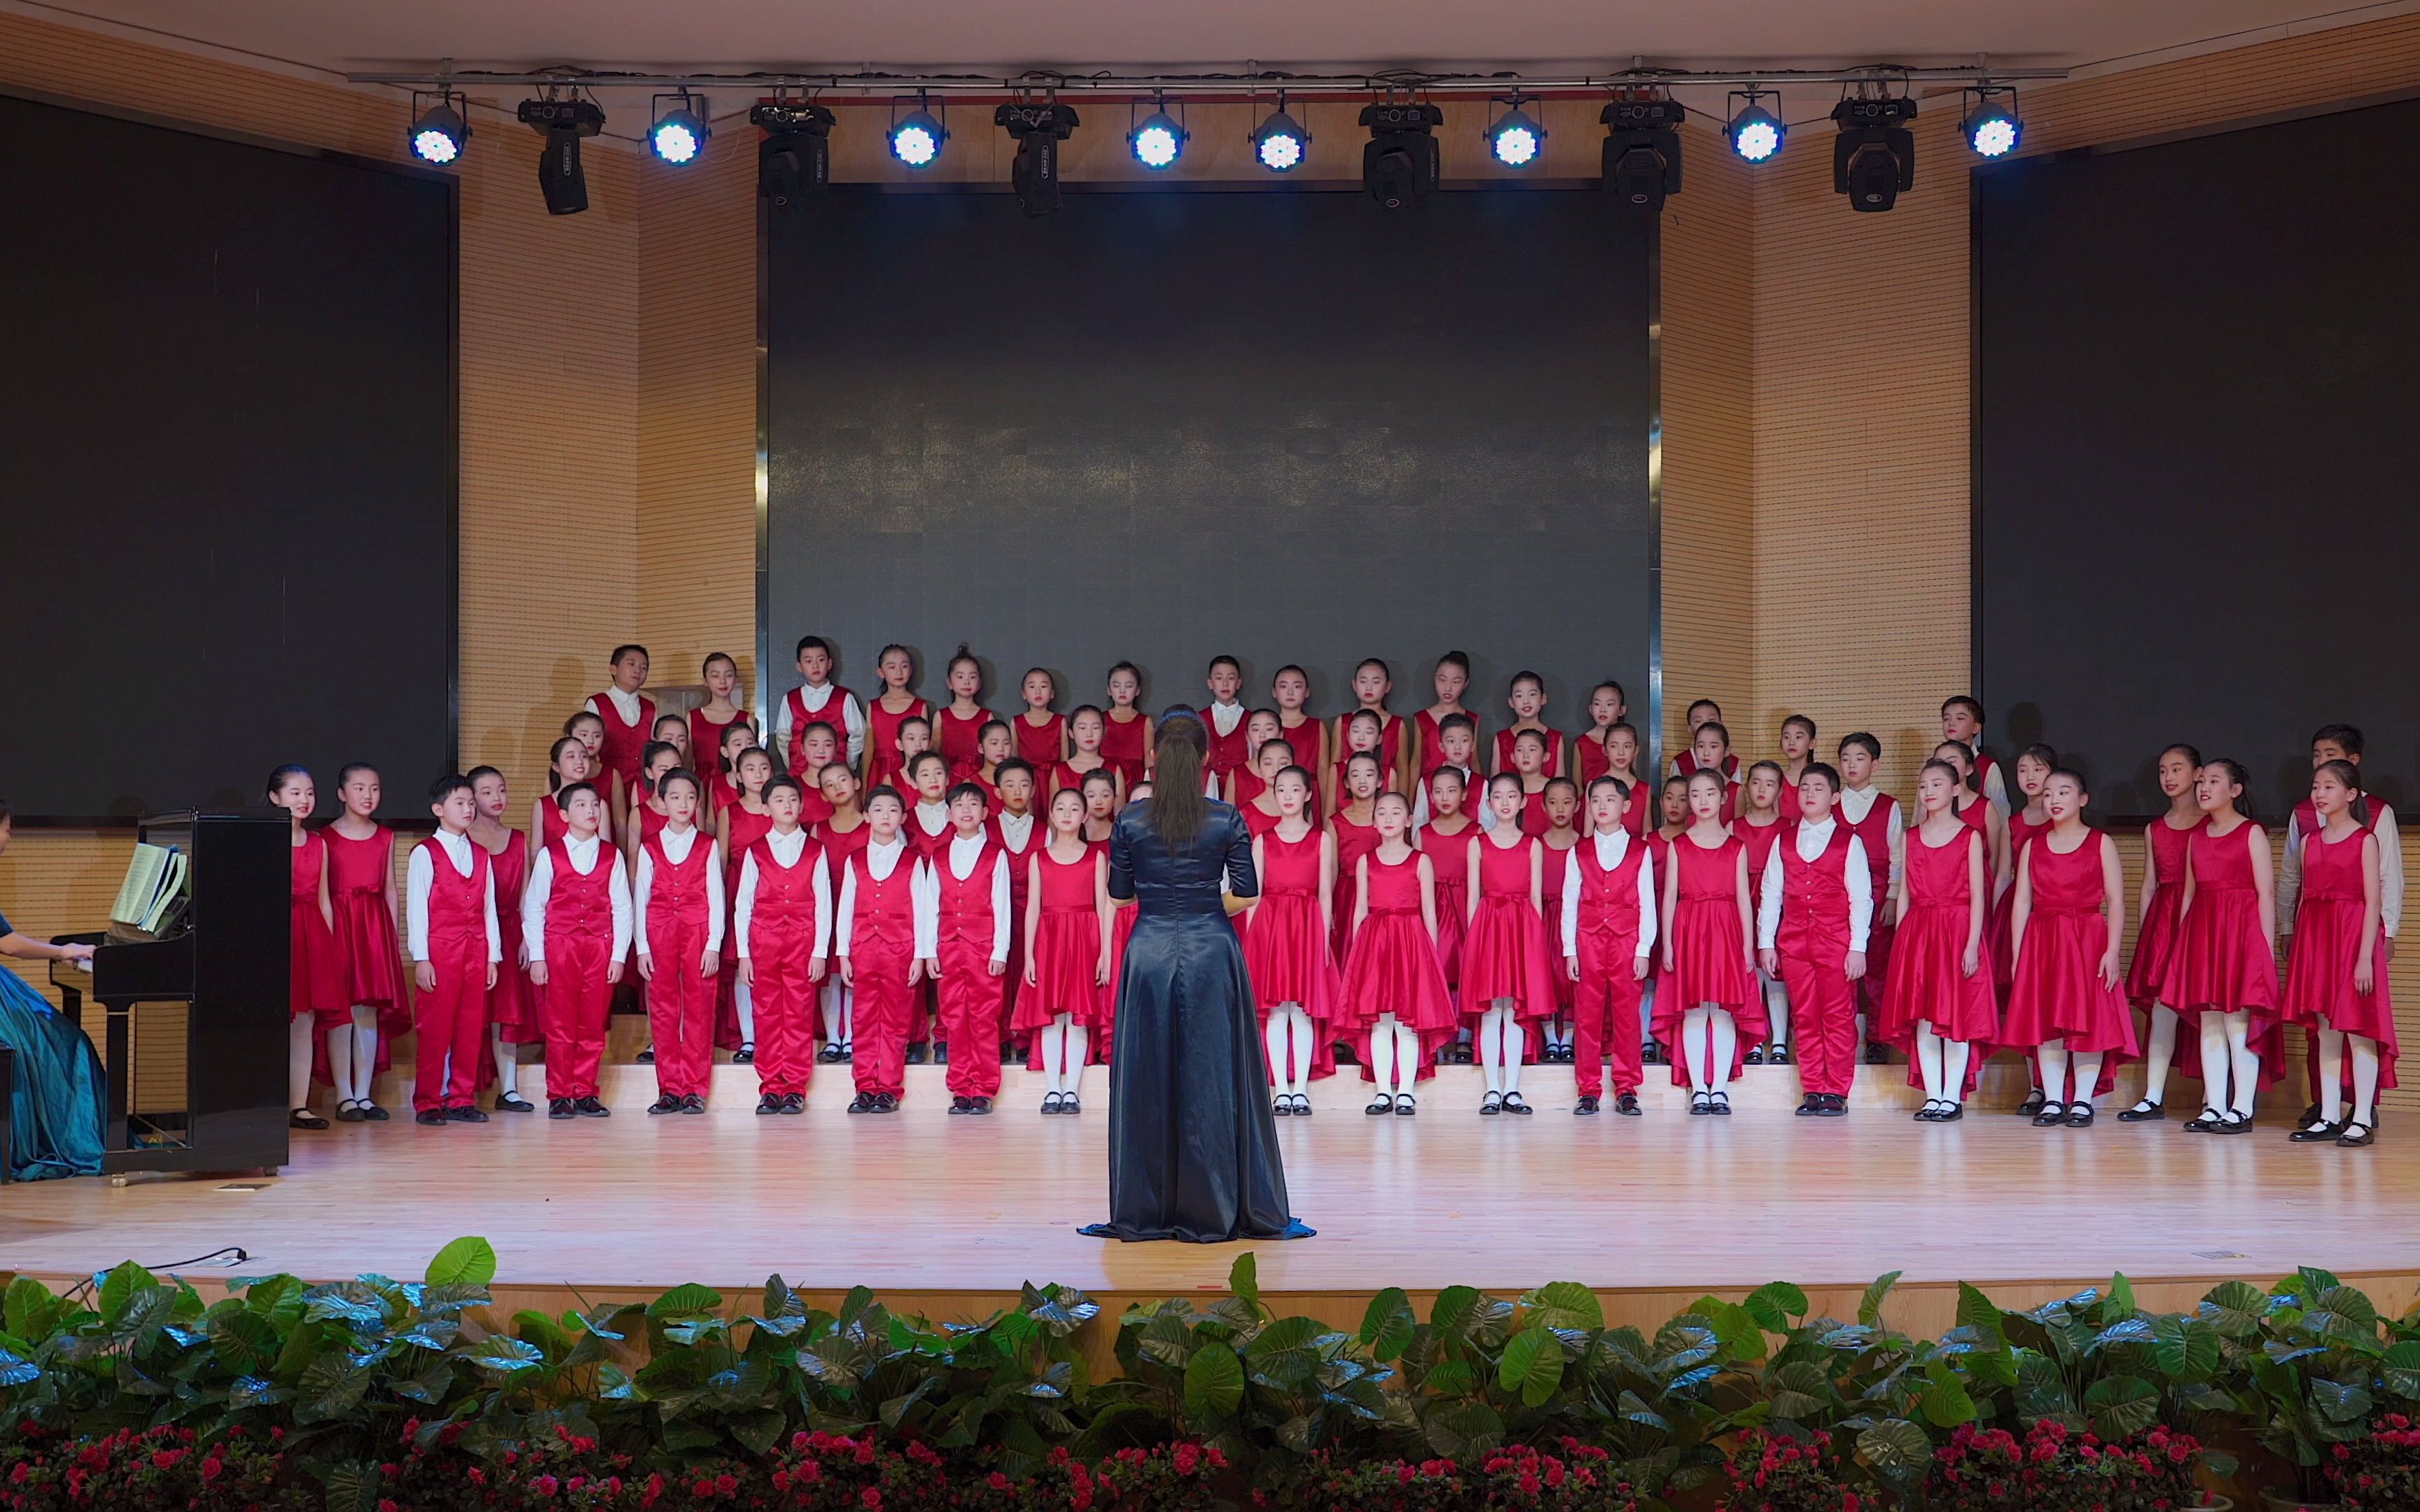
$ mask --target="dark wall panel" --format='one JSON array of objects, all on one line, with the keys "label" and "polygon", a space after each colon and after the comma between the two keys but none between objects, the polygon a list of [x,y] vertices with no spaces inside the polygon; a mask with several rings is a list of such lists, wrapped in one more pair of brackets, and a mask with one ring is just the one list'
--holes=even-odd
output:
[{"label": "dark wall panel", "polygon": [[392,811],[426,813],[416,791],[451,761],[454,742],[454,187],[447,182],[3,97],[0,103],[0,491],[8,531],[0,553],[0,681],[8,687],[0,791],[23,814],[122,814],[257,797],[271,766],[301,760],[319,771],[323,812],[332,810],[334,766],[356,758],[380,765]]},{"label": "dark wall panel", "polygon": [[2042,737],[2087,764],[2101,808],[2148,813],[2164,806],[2150,773],[2161,747],[2180,740],[2244,763],[2271,816],[2307,792],[2309,732],[2336,719],[2366,728],[2369,780],[2398,804],[2412,796],[2420,760],[2420,601],[2410,582],[2420,550],[2420,427],[2412,424],[2412,354],[2420,342],[2420,212],[2403,144],[2420,125],[2420,102],[2401,102],[2118,152],[2033,160],[1977,175],[1973,203],[1978,326],[1978,663],[2001,745]]},{"label": "dark wall panel", "polygon": [[1353,663],[1373,654],[1395,663],[1400,712],[1426,703],[1433,657],[1459,646],[1478,664],[1477,706],[1500,711],[1503,680],[1525,665],[1547,675],[1554,723],[1584,726],[1587,687],[1606,675],[1624,679],[1643,719],[1648,643],[1647,233],[1594,191],[1441,193],[1419,215],[1389,217],[1360,194],[1320,192],[1071,193],[1062,214],[1030,221],[1001,193],[834,193],[769,231],[770,662],[777,694],[796,681],[787,649],[805,632],[839,642],[845,682],[869,688],[878,646],[896,640],[920,652],[925,694],[943,694],[942,664],[961,640],[987,662],[995,710],[1019,708],[1016,679],[1034,663],[1060,672],[1065,705],[1101,699],[1107,667],[1123,658],[1144,666],[1151,702],[1199,699],[1204,663],[1218,652],[1245,659],[1251,702],[1284,661],[1309,667],[1322,713],[1349,707]]}]

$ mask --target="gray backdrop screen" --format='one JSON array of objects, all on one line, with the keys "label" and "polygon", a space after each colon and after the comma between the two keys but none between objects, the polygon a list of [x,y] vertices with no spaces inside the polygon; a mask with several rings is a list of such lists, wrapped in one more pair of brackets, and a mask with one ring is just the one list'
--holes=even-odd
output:
[{"label": "gray backdrop screen", "polygon": [[1459,647],[1474,658],[1473,703],[1500,727],[1504,681],[1524,666],[1545,674],[1551,724],[1580,728],[1590,685],[1619,677],[1644,724],[1649,634],[1648,230],[1592,190],[1534,187],[1510,192],[1447,191],[1416,214],[1389,216],[1360,193],[1294,191],[1071,193],[1061,214],[1033,220],[1006,193],[836,192],[769,225],[768,246],[769,516],[766,599],[769,684],[776,696],[797,682],[790,647],[808,632],[835,641],[845,683],[866,693],[880,645],[898,640],[919,654],[920,692],[942,697],[945,661],[962,640],[985,663],[988,706],[1014,713],[1028,665],[1058,673],[1063,708],[1102,699],[1107,668],[1124,658],[1143,667],[1149,704],[1199,700],[1205,662],[1222,652],[1245,662],[1247,702],[1263,704],[1273,670],[1291,660],[1311,670],[1316,713],[1348,709],[1353,665],[1371,655],[1394,664],[1399,712],[1426,704],[1433,658]]}]

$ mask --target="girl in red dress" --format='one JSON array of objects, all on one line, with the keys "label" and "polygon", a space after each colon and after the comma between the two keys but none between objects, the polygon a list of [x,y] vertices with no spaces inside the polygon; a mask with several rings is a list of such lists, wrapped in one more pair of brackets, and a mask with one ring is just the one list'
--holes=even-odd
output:
[{"label": "girl in red dress", "polygon": [[1517,777],[1521,789],[1523,801],[1516,818],[1520,833],[1531,836],[1542,835],[1547,826],[1544,797],[1549,776],[1547,768],[1548,736],[1536,730],[1512,731],[1512,762],[1509,772],[1497,774]]},{"label": "girl in red dress", "polygon": [[1279,669],[1272,678],[1271,697],[1280,716],[1280,733],[1293,745],[1297,762],[1312,771],[1324,773],[1327,770],[1327,751],[1325,725],[1306,713],[1311,687],[1306,671],[1299,666],[1290,664]]},{"label": "girl in red dress", "polygon": [[1020,686],[1025,707],[1014,719],[1018,756],[1041,774],[1047,774],[1068,755],[1067,719],[1051,709],[1058,695],[1054,676],[1047,670],[1036,667],[1025,673]]},{"label": "girl in red dress", "polygon": [[1543,919],[1544,847],[1539,838],[1524,833],[1517,824],[1522,796],[1520,777],[1503,772],[1491,779],[1488,797],[1499,822],[1472,848],[1466,878],[1467,916],[1462,967],[1463,999],[1479,1012],[1475,1035],[1486,1087],[1481,1115],[1532,1112],[1518,1092],[1518,1075],[1525,1056],[1525,1024],[1550,1018],[1556,1011],[1555,971]]},{"label": "girl in red dress", "polygon": [[[1336,745],[1347,752],[1358,748],[1376,749],[1382,763],[1382,791],[1411,792],[1406,776],[1408,766],[1404,722],[1384,707],[1391,690],[1391,671],[1384,660],[1373,657],[1358,662],[1351,683],[1357,705],[1352,713],[1336,721]],[[1347,737],[1347,723],[1365,714],[1372,716],[1378,723],[1377,744],[1370,747],[1356,747]]]},{"label": "girl in red dress", "polygon": [[[1254,709],[1246,717],[1245,727],[1246,764],[1229,774],[1227,800],[1240,808],[1264,794],[1271,772],[1263,766],[1261,753],[1268,742],[1281,739],[1281,730],[1276,710],[1271,709]],[[1294,757],[1291,743],[1286,742],[1286,764],[1293,764]]]},{"label": "girl in red dress", "polygon": [[2016,967],[2002,1040],[2010,1046],[2039,1046],[2044,1104],[2033,1119],[2037,1126],[2089,1127],[2095,1119],[2091,1098],[2109,1064],[2135,1058],[2138,1052],[2132,1015],[2124,1003],[2118,959],[2123,877],[2116,844],[2083,820],[2089,795],[2081,774],[2062,766],[2050,774],[2043,795],[2052,827],[2034,838],[2021,859],[2011,903]]},{"label": "girl in red dress", "polygon": [[1276,774],[1270,787],[1280,814],[1276,825],[1256,833],[1252,850],[1261,890],[1245,933],[1245,959],[1262,1019],[1274,1091],[1274,1114],[1310,1116],[1308,1089],[1341,990],[1330,943],[1335,934],[1332,913],[1337,864],[1334,837],[1310,824],[1308,812],[1312,775],[1291,764]]},{"label": "girl in red dress", "polygon": [[1067,788],[1053,796],[1048,813],[1049,840],[1030,856],[1022,927],[1025,942],[1024,985],[1016,998],[1014,1027],[1035,1036],[1047,1086],[1040,1112],[1051,1116],[1080,1113],[1080,1091],[1090,1031],[1101,1017],[1104,996],[1115,990],[1110,980],[1111,901],[1107,890],[1107,856],[1083,839],[1084,805],[1080,791]]},{"label": "girl in red dress", "polygon": [[669,814],[658,791],[659,784],[671,771],[684,767],[678,750],[670,742],[653,741],[644,750],[639,780],[629,788],[630,807],[622,842],[626,861],[636,855],[640,843],[661,831]]},{"label": "girl in red dress", "polygon": [[409,1030],[411,1022],[401,979],[397,923],[399,902],[394,865],[394,834],[374,818],[383,792],[377,768],[357,762],[340,768],[337,792],[345,809],[320,834],[326,849],[334,932],[342,961],[350,1023],[332,1026],[325,1035],[339,1121],[386,1121],[389,1114],[374,1101],[374,1076],[385,1067],[383,1041]]},{"label": "girl in red dress", "polygon": [[1622,810],[1622,825],[1635,839],[1641,839],[1656,824],[1651,796],[1654,787],[1639,775],[1638,764],[1644,753],[1637,728],[1624,720],[1612,725],[1602,742],[1606,770],[1602,774],[1620,779],[1630,796]]},{"label": "girl in red dress", "polygon": [[736,764],[740,754],[757,744],[755,733],[750,719],[742,717],[731,722],[717,738],[715,763],[706,785],[709,817],[719,814],[725,805],[737,801]]},{"label": "girl in red dress", "polygon": [[1015,746],[1012,729],[1007,722],[993,717],[985,722],[977,736],[978,762],[976,767],[961,780],[973,780],[985,790],[988,810],[995,814],[1000,810],[999,772],[1001,764],[1014,758]]},{"label": "girl in red dress", "polygon": [[1544,1038],[1540,1059],[1548,1063],[1574,1063],[1575,995],[1573,980],[1559,966],[1567,951],[1562,933],[1564,882],[1571,852],[1582,838],[1575,824],[1579,809],[1579,786],[1566,776],[1549,779],[1544,795],[1545,827],[1538,837],[1542,842],[1542,911],[1548,946],[1547,967],[1555,996],[1555,1011],[1541,1027]]},{"label": "girl in red dress", "polygon": [[1691,764],[1685,776],[1699,771],[1710,771],[1720,775],[1724,781],[1722,811],[1727,820],[1740,812],[1745,797],[1744,783],[1740,780],[1738,757],[1731,750],[1728,728],[1717,719],[1698,726],[1693,733],[1690,750],[1685,754]]},{"label": "girl in red dress", "polygon": [[1105,715],[1105,734],[1102,751],[1128,789],[1149,778],[1153,743],[1153,720],[1137,706],[1142,688],[1140,669],[1130,662],[1121,662],[1110,668],[1107,680],[1108,708]]},{"label": "girl in red dress", "polygon": [[[1686,777],[1700,768],[1696,747],[1697,733],[1709,723],[1723,724],[1724,717],[1719,703],[1710,699],[1699,699],[1690,704],[1686,712],[1688,738],[1672,758],[1670,776]],[[1728,753],[1728,737],[1726,733],[1726,759],[1718,769],[1728,783],[1740,780],[1740,765],[1736,753]]]},{"label": "girl in red dress", "polygon": [[1429,779],[1430,821],[1417,831],[1418,845],[1433,861],[1437,897],[1437,937],[1440,964],[1450,993],[1460,1005],[1461,966],[1467,915],[1467,884],[1471,867],[1470,849],[1482,836],[1481,825],[1464,810],[1467,795],[1465,775],[1455,766],[1440,766]]},{"label": "girl in red dress", "polygon": [[2270,846],[2263,829],[2240,810],[2249,776],[2238,763],[2223,758],[2200,765],[2194,786],[2202,822],[2190,835],[2183,867],[2178,943],[2162,998],[2196,1022],[2205,1105],[2202,1115],[2185,1125],[2188,1132],[2250,1133],[2257,1088],[2277,1079],[2281,1045],[2280,1000],[2274,958],[2276,915]]},{"label": "girl in red dress", "polygon": [[[1435,870],[1431,860],[1409,844],[1410,804],[1401,794],[1388,793],[1372,801],[1372,824],[1378,839],[1355,864],[1355,918],[1338,1013],[1339,1025],[1367,1032],[1366,1060],[1377,1091],[1367,1114],[1412,1116],[1418,1111],[1413,1089],[1425,1063],[1423,1045],[1450,1034],[1456,1018],[1437,963]],[[1373,783],[1375,760],[1362,757],[1353,764],[1357,778],[1367,769]]]},{"label": "girl in red dress", "polygon": [[1920,824],[1905,835],[1893,946],[1895,965],[1886,982],[1871,1037],[1900,1047],[1911,1057],[1910,1079],[1922,1085],[1927,1100],[1916,1121],[1952,1122],[1962,1119],[1962,1107],[1998,1031],[1998,1010],[1984,945],[1990,872],[1987,841],[1954,810],[1964,779],[1948,761],[1928,761],[1919,779]]},{"label": "girl in red dress", "polygon": [[1119,783],[1113,771],[1103,769],[1085,774],[1078,786],[1085,810],[1085,837],[1087,843],[1106,848],[1109,841],[1118,809]]},{"label": "girl in red dress", "polygon": [[935,717],[937,748],[949,764],[949,781],[954,784],[970,777],[981,763],[981,733],[995,717],[979,701],[983,687],[983,669],[965,642],[960,642],[948,666],[946,679],[951,697]]},{"label": "girl in red dress", "polygon": [[[2329,760],[2314,772],[2310,797],[2318,825],[2302,838],[2301,885],[2285,995],[2284,1017],[2318,1031],[2319,1114],[2288,1136],[2298,1142],[2332,1142],[2350,1148],[2368,1147],[2376,1138],[2376,1094],[2394,1086],[2397,1043],[2382,926],[2381,858],[2356,768],[2348,761]],[[2343,1101],[2344,1069],[2350,1052],[2353,1098],[2349,1118]]]},{"label": "girl in red dress", "polygon": [[603,717],[591,709],[583,709],[566,719],[564,729],[565,735],[577,737],[585,748],[589,757],[591,776],[585,779],[610,786],[611,774],[606,764],[607,726]]},{"label": "girl in red dress", "polygon": [[1584,788],[1610,769],[1605,745],[1613,728],[1626,716],[1626,693],[1619,682],[1609,680],[1597,684],[1590,691],[1589,705],[1591,726],[1572,740],[1579,784]]},{"label": "girl in red dress", "polygon": [[876,671],[884,690],[869,703],[866,713],[865,783],[868,789],[892,782],[904,769],[907,755],[901,745],[901,724],[911,718],[926,722],[928,738],[932,712],[929,704],[911,691],[916,675],[913,656],[907,648],[894,642],[881,649]]},{"label": "girl in red dress", "polygon": [[1349,959],[1352,929],[1358,913],[1358,860],[1379,842],[1373,810],[1382,779],[1378,757],[1366,751],[1349,759],[1344,773],[1346,785],[1344,798],[1330,821],[1335,841],[1338,884],[1333,923],[1336,933],[1330,948],[1338,959]]},{"label": "girl in red dress", "polygon": [[288,810],[290,855],[289,1127],[306,1130],[326,1130],[329,1121],[308,1108],[317,1036],[322,1026],[349,1021],[351,1007],[336,939],[324,840],[302,826],[316,806],[316,784],[307,768],[287,764],[271,773],[266,791],[270,804]]},{"label": "girl in red dress", "polygon": [[1102,753],[1107,729],[1104,712],[1090,704],[1079,706],[1067,717],[1072,754],[1050,768],[1049,789],[1054,795],[1059,790],[1081,789],[1092,775],[1105,772],[1110,780],[1112,799],[1123,790],[1123,781]]},{"label": "girl in red dress", "polygon": [[[2198,750],[2180,743],[2163,749],[2157,764],[2158,783],[2169,801],[2166,812],[2145,827],[2149,857],[2140,885],[2136,940],[2125,984],[2128,1000],[2149,1013],[2145,1090],[2141,1101],[2118,1116],[2123,1122],[2164,1118],[2164,1085],[2178,1051],[2179,1001],[2174,994],[2188,846],[2205,818],[2197,798]],[[2200,1077],[2196,1043],[2186,1044],[2182,1069],[2188,1076]],[[2031,748],[2018,760],[2019,786],[2024,789]],[[2012,847],[2024,844],[2017,829],[2026,815],[2011,815]]]},{"label": "girl in red dress", "polygon": [[1431,795],[1429,785],[1436,772],[1451,769],[1461,778],[1465,813],[1474,813],[1483,826],[1492,822],[1492,814],[1485,812],[1484,795],[1485,779],[1479,766],[1477,727],[1469,717],[1458,714],[1447,716],[1438,729],[1438,762],[1424,778],[1422,791],[1415,796],[1415,817],[1424,824],[1434,815],[1429,807]]},{"label": "girl in red dress", "polygon": [[[740,865],[754,843],[771,830],[773,820],[764,794],[776,773],[771,752],[753,746],[739,755],[737,765],[738,797],[717,814],[718,851],[723,864],[726,910],[736,907]],[[750,1064],[754,1060],[754,1018],[752,991],[736,971],[718,973],[718,1041],[734,1049],[734,1063]],[[736,921],[726,917],[725,937],[736,941]]]},{"label": "girl in red dress", "polygon": [[1326,778],[1323,797],[1325,807],[1332,812],[1343,801],[1345,769],[1354,756],[1367,752],[1380,763],[1379,791],[1388,791],[1389,766],[1383,750],[1383,724],[1378,714],[1361,709],[1337,722],[1336,733],[1337,759]]},{"label": "girl in red dress", "polygon": [[[1767,864],[1776,842],[1792,829],[1792,813],[1781,807],[1785,790],[1795,795],[1779,763],[1760,760],[1748,768],[1740,805],[1740,817],[1732,822],[1732,830],[1745,844],[1752,904],[1761,911]],[[1776,975],[1758,967],[1758,984],[1773,1040],[1771,1058],[1775,1064],[1789,1064],[1789,1003],[1786,986]],[[1769,1057],[1765,1045],[1749,1046],[1745,1064],[1764,1065]]]},{"label": "girl in red dress", "polygon": [[1462,702],[1471,681],[1469,660],[1465,653],[1455,649],[1439,657],[1434,671],[1435,703],[1414,715],[1412,730],[1415,754],[1414,765],[1424,792],[1430,776],[1449,760],[1442,748],[1442,732],[1445,721],[1457,716],[1469,723],[1474,733],[1472,744],[1475,749],[1477,716]]},{"label": "girl in red dress", "polygon": [[506,778],[498,768],[481,764],[467,774],[473,785],[476,814],[467,832],[488,853],[500,937],[500,956],[495,983],[488,995],[496,1087],[496,1112],[532,1112],[535,1107],[518,1092],[518,1051],[520,1044],[543,1041],[540,995],[528,980],[521,912],[522,894],[529,875],[531,854],[528,837],[504,824],[510,802]]},{"label": "girl in red dress", "polygon": [[821,774],[840,762],[842,737],[837,728],[820,719],[809,722],[797,740],[799,754],[798,769],[791,774],[799,779],[801,791],[800,823],[812,828],[830,817],[831,810],[822,792]]},{"label": "girl in red dress", "polygon": [[1778,798],[1780,812],[1794,817],[1801,812],[1797,786],[1812,757],[1818,735],[1816,723],[1807,716],[1793,714],[1784,719],[1779,733],[1781,792]]},{"label": "girl in red dress", "polygon": [[[865,846],[872,835],[860,801],[861,790],[854,772],[845,764],[835,761],[820,773],[821,795],[830,813],[814,830],[826,859],[832,894],[837,897],[843,881],[842,871],[849,858]],[[828,973],[821,987],[821,1010],[825,1042],[817,1059],[823,1063],[845,1063],[853,1059],[853,993],[835,973]]]},{"label": "girl in red dress", "polygon": [[[1662,928],[1661,892],[1673,865],[1670,844],[1683,833],[1690,822],[1687,776],[1675,774],[1668,777],[1655,788],[1652,800],[1655,819],[1643,839],[1652,862],[1658,896],[1659,933]],[[1664,1047],[1655,1032],[1655,1006],[1659,992],[1659,972],[1651,972],[1643,986],[1641,997],[1641,1065],[1662,1064],[1666,1060]],[[1672,1062],[1677,1068],[1681,1063],[1676,1057]]]},{"label": "girl in red dress", "polygon": [[[1291,743],[1275,735],[1259,744],[1255,758],[1258,773],[1237,772],[1234,781],[1240,795],[1247,778],[1251,782],[1251,794],[1238,796],[1236,806],[1252,836],[1257,839],[1278,825],[1285,812],[1273,792],[1276,776],[1295,764]],[[1308,821],[1313,807],[1307,794],[1305,816]]]},{"label": "girl in red dress", "polygon": [[[669,713],[658,716],[651,730],[649,745],[660,743],[672,745],[678,758],[676,765],[694,772],[689,722],[682,714]],[[644,747],[641,764],[644,765]]]},{"label": "girl in red dress", "polygon": [[1669,841],[1666,856],[1655,857],[1664,874],[1661,930],[1663,963],[1654,1009],[1656,1037],[1669,1043],[1677,1036],[1682,1053],[1674,1060],[1673,1082],[1692,1086],[1692,1115],[1729,1115],[1730,1103],[1721,1085],[1736,1078],[1743,1064],[1742,1042],[1760,1042],[1767,1032],[1749,947],[1755,936],[1745,846],[1726,823],[1728,786],[1717,766],[1693,772],[1685,781],[1689,826]]},{"label": "girl in red dress", "polygon": [[1496,733],[1494,772],[1500,773],[1515,769],[1516,740],[1523,732],[1535,732],[1544,750],[1541,767],[1544,777],[1565,775],[1562,736],[1544,723],[1543,717],[1547,702],[1542,675],[1532,671],[1515,672],[1508,687],[1507,702],[1514,717],[1512,723]]},{"label": "girl in red dress", "polygon": [[[1959,741],[1941,742],[1934,749],[1931,759],[1949,762],[1962,775],[1955,809],[1960,817],[1985,837],[1993,872],[1993,891],[1986,907],[1993,918],[2007,906],[2014,882],[2016,861],[2008,828],[1996,805],[1981,795],[1973,750]],[[2040,1103],[2030,1098],[2031,1111],[2039,1111]],[[2006,988],[2000,993],[2005,1006]],[[1987,931],[1993,926],[1987,918]],[[2009,958],[2013,968],[2013,951]]]},{"label": "girl in red dress", "polygon": [[[922,716],[912,716],[900,721],[895,732],[899,764],[886,775],[878,779],[869,779],[870,786],[892,786],[902,794],[904,802],[908,799],[914,786],[912,779],[918,757],[933,751],[933,728],[931,720]],[[944,758],[943,768],[946,774],[947,764]]]},{"label": "girl in red dress", "polygon": [[[735,701],[739,679],[736,661],[730,655],[719,652],[709,655],[702,665],[702,680],[709,693],[706,702],[690,711],[686,719],[689,734],[684,764],[698,772],[697,764],[721,752],[723,739],[729,729],[751,722],[747,711]],[[712,794],[706,794],[710,806]]]}]

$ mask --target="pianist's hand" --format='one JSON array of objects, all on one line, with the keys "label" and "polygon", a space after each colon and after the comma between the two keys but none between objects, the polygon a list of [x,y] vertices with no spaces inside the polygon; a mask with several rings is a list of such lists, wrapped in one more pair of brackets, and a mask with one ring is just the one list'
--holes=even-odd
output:
[{"label": "pianist's hand", "polygon": [[65,944],[54,948],[58,952],[58,959],[72,962],[88,961],[93,958],[96,947],[88,944]]}]

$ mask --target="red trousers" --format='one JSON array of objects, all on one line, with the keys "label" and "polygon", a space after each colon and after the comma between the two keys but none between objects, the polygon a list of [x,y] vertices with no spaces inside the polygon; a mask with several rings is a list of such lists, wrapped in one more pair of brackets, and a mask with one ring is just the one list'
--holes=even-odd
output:
[{"label": "red trousers", "polygon": [[941,976],[938,985],[941,1039],[954,1047],[947,1072],[947,1087],[953,1097],[996,1097],[1002,1082],[999,1051],[1007,976],[991,974],[988,944],[953,938],[941,941],[939,960]]},{"label": "red trousers", "polygon": [[606,1040],[613,988],[606,979],[611,939],[600,934],[551,937],[546,941],[548,980],[544,992],[544,1022],[546,1051],[546,1088],[549,1099],[597,1097],[599,1072]]},{"label": "red trousers", "polygon": [[701,961],[707,933],[704,921],[690,922],[667,909],[649,917],[649,943],[653,975],[644,986],[659,1092],[669,1097],[705,1096],[709,1089],[717,1011],[716,980],[702,975]]},{"label": "red trousers", "polygon": [[1821,959],[1784,952],[1779,957],[1780,978],[1789,995],[1792,1045],[1804,1092],[1844,1096],[1852,1090],[1855,1072],[1856,1024],[1856,994],[1838,956]]},{"label": "red trousers", "polygon": [[1636,1092],[1641,1082],[1641,1044],[1637,1029],[1643,984],[1635,975],[1636,939],[1606,937],[1583,929],[1576,943],[1580,972],[1574,1002],[1575,1081],[1579,1096],[1603,1096],[1606,1060],[1610,1059],[1614,1095]]},{"label": "red trousers", "polygon": [[756,1068],[762,1095],[806,1094],[812,1079],[816,1035],[820,1023],[820,986],[808,979],[813,941],[802,933],[778,938],[761,930],[751,942],[755,953],[752,959]]},{"label": "red trousers", "polygon": [[415,996],[412,1018],[417,1041],[412,1101],[415,1112],[473,1106],[487,1049],[489,959],[484,927],[478,933],[448,936],[433,930],[429,943],[430,964],[436,975],[437,987]]},{"label": "red trousers", "polygon": [[[853,1081],[858,1093],[904,1096],[905,1053],[912,1009],[921,1022],[924,987],[909,987],[908,975],[914,958],[911,948],[884,949],[864,941],[852,953],[853,1015]],[[760,1043],[763,1031],[763,1009],[761,995],[758,1006]]]}]

